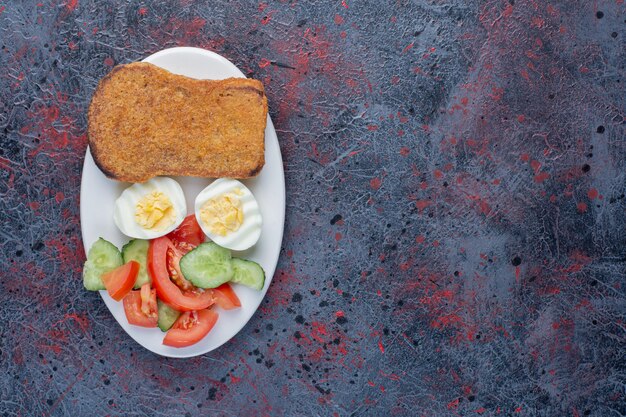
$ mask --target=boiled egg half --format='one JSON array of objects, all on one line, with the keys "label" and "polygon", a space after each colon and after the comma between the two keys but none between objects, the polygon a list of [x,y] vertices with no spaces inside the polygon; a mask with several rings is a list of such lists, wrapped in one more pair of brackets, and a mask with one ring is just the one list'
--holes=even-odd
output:
[{"label": "boiled egg half", "polygon": [[186,216],[187,211],[185,198],[182,188],[175,180],[165,177],[155,177],[143,183],[137,183],[125,189],[115,203],[114,221],[121,232],[130,237],[142,239],[153,239],[165,235],[180,225]]},{"label": "boiled egg half", "polygon": [[200,226],[206,235],[218,245],[233,250],[245,250],[253,246],[258,240],[261,234],[262,218],[258,203],[249,189],[239,181],[233,179],[221,178],[212,183],[199,193],[195,201],[195,216]]}]

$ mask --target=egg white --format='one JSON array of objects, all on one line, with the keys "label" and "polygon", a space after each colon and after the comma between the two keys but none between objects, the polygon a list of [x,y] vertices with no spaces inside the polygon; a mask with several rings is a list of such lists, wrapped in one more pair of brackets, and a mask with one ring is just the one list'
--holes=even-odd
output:
[{"label": "egg white", "polygon": [[[153,239],[165,235],[175,229],[181,224],[185,217],[187,212],[187,208],[184,194],[180,185],[173,179],[166,177],[155,177],[143,183],[136,183],[124,190],[118,199],[116,200],[114,214],[114,222],[123,234],[133,238],[146,239]],[[175,220],[171,226],[159,231],[144,229],[136,222],[135,218],[136,206],[143,197],[153,191],[159,191],[169,198],[173,206]]]},{"label": "egg white", "polygon": [[[216,180],[200,192],[196,198],[195,203],[195,215],[199,225],[207,236],[218,245],[233,250],[240,251],[245,250],[253,246],[258,240],[261,234],[262,222],[262,216],[257,202],[251,191],[247,187],[237,180],[226,178],[221,178]],[[225,236],[212,233],[210,229],[202,220],[200,214],[203,205],[209,200],[230,192],[234,194],[236,189],[240,189],[243,194],[238,196],[241,203],[243,212],[243,222],[238,230],[229,233]]]}]

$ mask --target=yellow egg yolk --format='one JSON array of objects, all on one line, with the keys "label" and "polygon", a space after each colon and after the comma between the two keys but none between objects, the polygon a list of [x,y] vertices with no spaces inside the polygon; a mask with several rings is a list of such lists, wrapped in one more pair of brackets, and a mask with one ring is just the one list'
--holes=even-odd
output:
[{"label": "yellow egg yolk", "polygon": [[160,191],[155,190],[147,194],[137,203],[135,213],[135,221],[144,229],[156,231],[161,231],[172,225],[175,221],[175,212],[174,207],[170,199],[165,194]]},{"label": "yellow egg yolk", "polygon": [[217,235],[224,236],[238,230],[242,224],[244,219],[242,204],[236,194],[242,195],[237,189],[234,193],[227,193],[209,200],[203,205],[200,211],[200,217],[202,221],[209,229],[213,233]]}]

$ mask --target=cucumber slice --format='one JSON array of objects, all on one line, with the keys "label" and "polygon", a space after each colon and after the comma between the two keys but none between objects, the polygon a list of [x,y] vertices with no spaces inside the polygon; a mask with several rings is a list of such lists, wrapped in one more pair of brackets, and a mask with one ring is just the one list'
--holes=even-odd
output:
[{"label": "cucumber slice", "polygon": [[164,332],[170,329],[181,314],[182,313],[174,309],[160,300],[157,300],[158,308],[158,327]]},{"label": "cucumber slice", "polygon": [[261,266],[257,263],[252,261],[237,258],[233,258],[231,261],[234,271],[233,277],[231,278],[231,282],[241,284],[260,291],[263,288],[265,279],[265,273]]},{"label": "cucumber slice", "polygon": [[200,244],[200,245],[183,256],[180,261],[180,267],[184,277],[197,287],[204,288],[214,288],[230,280],[233,275],[233,268],[231,264],[231,254],[229,250],[221,247],[213,242]]},{"label": "cucumber slice", "polygon": [[140,264],[140,267],[134,287],[136,289],[141,288],[142,285],[152,282],[147,270],[147,254],[149,246],[149,240],[133,239],[123,246],[122,253],[124,263],[134,260]]},{"label": "cucumber slice", "polygon": [[111,243],[101,238],[92,245],[89,251],[87,257],[83,270],[83,283],[85,288],[91,291],[104,290],[106,289],[102,280],[101,275],[123,265],[123,262],[121,254],[117,247]]}]

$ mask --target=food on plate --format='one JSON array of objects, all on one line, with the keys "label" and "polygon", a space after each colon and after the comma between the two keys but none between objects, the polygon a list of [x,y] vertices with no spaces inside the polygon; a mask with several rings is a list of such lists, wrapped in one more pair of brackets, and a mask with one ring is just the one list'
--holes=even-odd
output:
[{"label": "food on plate", "polygon": [[200,288],[215,288],[228,281],[233,277],[233,269],[231,261],[231,254],[229,250],[219,246],[213,242],[208,242],[200,245],[183,256],[180,260],[180,268],[182,275],[194,285]]},{"label": "food on plate", "polygon": [[202,310],[200,311],[185,312],[177,319],[172,328],[168,330],[163,341],[165,345],[179,348],[193,345],[205,337],[213,327],[217,321],[218,315],[214,310]]},{"label": "food on plate", "polygon": [[256,79],[232,78],[221,80],[199,80],[175,74],[148,63],[132,63],[117,66],[101,80],[93,96],[88,113],[88,134],[90,150],[96,164],[108,178],[130,182],[142,182],[159,175],[244,178],[256,176],[264,165],[264,135],[267,117],[267,101],[262,83]]},{"label": "food on plate", "polygon": [[225,310],[229,310],[241,307],[241,303],[239,299],[236,294],[228,283],[224,283],[218,287],[213,290],[216,305]]},{"label": "food on plate", "polygon": [[172,242],[168,238],[164,236],[151,241],[148,253],[148,270],[152,279],[152,285],[156,289],[158,297],[173,308],[179,311],[184,311],[201,310],[209,307],[214,304],[214,299],[211,291],[205,291],[201,289],[196,289],[189,291],[184,291],[173,282],[170,278],[167,266],[167,250],[172,246]]},{"label": "food on plate", "polygon": [[180,261],[183,256],[190,251],[195,248],[195,246],[186,242],[172,241],[172,245],[168,248],[166,258],[168,272],[171,280],[182,290],[188,290],[192,289],[194,285],[190,281],[186,279],[181,270],[180,265]]},{"label": "food on plate", "polygon": [[216,180],[200,192],[196,198],[194,208],[197,221],[206,235],[217,244],[228,249],[241,251],[252,247],[260,237],[262,225],[262,218],[258,203],[249,189],[238,180],[226,178]]},{"label": "food on plate", "polygon": [[[122,253],[111,243],[101,238],[92,245],[84,269],[84,287],[91,290],[107,290],[112,299],[122,302],[128,324],[151,328],[158,327],[165,334],[163,344],[177,348],[190,346],[203,339],[215,325],[219,316],[215,308],[229,310],[241,307],[241,301],[229,283],[246,285],[258,290],[264,289],[265,274],[261,266],[252,261],[232,257],[230,250],[222,247],[214,242],[204,242],[205,236],[197,222],[195,215],[189,215],[180,223],[179,227],[165,235],[150,240],[134,239],[124,245]],[[133,286],[141,288],[133,291]],[[142,277],[142,270],[147,277]]]},{"label": "food on plate", "polygon": [[114,221],[121,232],[130,237],[141,239],[153,239],[167,234],[175,229],[183,222],[187,211],[184,193],[178,182],[170,178],[164,177],[156,177],[144,183],[134,184],[123,191],[115,204]]},{"label": "food on plate", "polygon": [[134,290],[129,293],[123,299],[123,304],[126,316],[129,324],[145,327],[157,327],[158,315],[156,292],[155,290],[150,288],[150,284],[144,284],[140,290]]},{"label": "food on plate", "polygon": [[132,289],[135,283],[140,267],[139,263],[131,260],[131,261],[113,270],[103,274],[101,278],[109,294],[114,300],[119,301],[123,299]]},{"label": "food on plate", "polygon": [[197,222],[195,215],[191,214],[186,217],[183,221],[174,231],[170,232],[167,236],[174,244],[184,242],[194,247],[205,241],[205,237],[204,233]]},{"label": "food on plate", "polygon": [[241,284],[252,288],[259,291],[263,288],[265,280],[265,273],[261,266],[257,262],[237,258],[233,258],[231,262],[234,270],[231,282]]},{"label": "food on plate", "polygon": [[136,280],[134,284],[134,289],[139,289],[143,285],[151,282],[147,269],[147,254],[149,246],[149,241],[141,239],[133,239],[122,247],[122,256],[125,263],[132,261],[136,261],[140,265]]},{"label": "food on plate", "polygon": [[118,248],[109,242],[101,238],[93,244],[88,253],[87,258],[83,270],[83,283],[85,288],[92,291],[101,290],[105,290],[106,288],[102,280],[102,275],[122,265],[123,263],[122,256]]},{"label": "food on plate", "polygon": [[158,309],[158,320],[157,324],[161,331],[165,332],[171,328],[178,318],[182,313],[176,310],[169,306],[165,303],[160,300],[157,301]]}]

